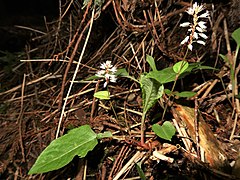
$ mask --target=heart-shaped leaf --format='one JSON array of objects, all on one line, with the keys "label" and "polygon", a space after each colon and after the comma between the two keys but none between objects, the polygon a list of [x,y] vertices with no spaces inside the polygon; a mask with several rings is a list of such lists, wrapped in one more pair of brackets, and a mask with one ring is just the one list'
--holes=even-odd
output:
[{"label": "heart-shaped leaf", "polygon": [[152,129],[156,135],[163,139],[171,141],[171,140],[174,135],[176,131],[175,127],[170,123],[172,122],[166,121],[165,121],[161,127],[159,124],[154,124],[152,127]]},{"label": "heart-shaped leaf", "polygon": [[[172,82],[176,80],[176,72],[179,70],[175,69],[177,71],[175,72],[173,69],[173,67],[169,67],[161,70],[155,71],[153,71],[149,72],[146,76],[147,78],[151,78],[156,80],[162,84],[169,83],[167,82]],[[187,68],[185,70],[184,68],[184,73],[181,69],[181,73],[178,79],[184,78],[186,75],[190,74],[193,70],[202,69],[212,69],[211,67],[203,66],[201,66],[202,62],[197,62],[199,63],[193,63],[189,64]]]},{"label": "heart-shaped leaf", "polygon": [[238,48],[240,47],[240,28],[239,28],[235,30],[232,34],[233,39],[236,41]]},{"label": "heart-shaped leaf", "polygon": [[179,61],[181,62],[177,62],[173,67],[173,69],[175,73],[180,75],[180,74],[184,73],[187,69],[189,65],[188,62],[184,61]]}]

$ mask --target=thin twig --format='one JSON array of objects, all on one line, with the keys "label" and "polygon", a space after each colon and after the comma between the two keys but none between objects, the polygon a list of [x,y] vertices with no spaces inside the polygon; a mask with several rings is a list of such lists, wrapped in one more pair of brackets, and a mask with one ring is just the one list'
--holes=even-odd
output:
[{"label": "thin twig", "polygon": [[[66,84],[68,72],[69,72],[70,68],[76,53],[79,45],[81,41],[83,36],[83,31],[84,33],[87,29],[91,21],[88,21],[87,25],[85,26],[76,43],[74,47],[74,49],[72,53],[68,64],[65,70],[65,72],[63,78],[61,89],[59,95],[59,100],[58,109],[60,110],[62,107],[63,95]],[[84,15],[77,32],[75,35],[77,36],[78,32],[79,31],[81,26],[85,20],[86,17],[92,1],[91,0],[88,4],[87,8],[84,14]]]},{"label": "thin twig", "polygon": [[26,80],[26,74],[24,74],[22,86],[21,95],[21,109],[17,120],[19,133],[19,140],[21,149],[22,157],[22,162],[25,162],[25,156],[23,143],[22,132],[22,125],[23,109],[23,100],[25,88]]},{"label": "thin twig", "polygon": [[83,57],[84,51],[85,53],[86,46],[88,42],[90,35],[91,31],[94,18],[94,15],[95,11],[93,8],[92,13],[92,15],[89,27],[89,30],[87,35],[86,40],[83,47],[82,51],[80,55],[78,63],[75,70],[74,74],[72,78],[72,80],[70,84],[70,86],[68,90],[68,92],[66,96],[66,98],[63,105],[60,118],[59,121],[57,130],[56,134],[56,138],[58,138],[60,130],[61,124],[65,110],[65,109],[67,102],[69,96],[75,79],[78,72],[79,67]]},{"label": "thin twig", "polygon": [[114,180],[118,180],[127,170],[130,167],[134,164],[136,163],[144,156],[145,152],[143,152],[137,151],[135,155],[130,159],[120,171],[113,179]]},{"label": "thin twig", "polygon": [[195,105],[194,110],[194,123],[195,133],[196,145],[197,151],[196,149],[198,157],[200,157],[200,153],[199,138],[199,131],[198,133],[199,129],[198,114],[198,101],[197,96],[194,101]]},{"label": "thin twig", "polygon": [[[31,85],[38,82],[48,78],[53,74],[51,73],[50,73],[46,75],[37,79],[31,81],[24,85],[26,86]],[[23,85],[19,85],[7,91],[5,91],[1,93],[0,92],[0,96],[8,93],[13,92],[21,88],[22,86]]]}]

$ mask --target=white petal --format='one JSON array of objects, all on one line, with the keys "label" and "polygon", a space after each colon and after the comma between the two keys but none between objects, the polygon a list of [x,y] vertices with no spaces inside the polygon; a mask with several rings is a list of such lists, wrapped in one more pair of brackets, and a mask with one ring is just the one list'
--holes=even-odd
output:
[{"label": "white petal", "polygon": [[201,33],[204,32],[204,28],[203,30],[202,28],[197,26],[196,29],[198,31]]},{"label": "white petal", "polygon": [[203,10],[204,10],[204,9],[203,5],[201,5],[197,7],[195,11],[196,13],[197,14]]},{"label": "white petal", "polygon": [[195,41],[199,44],[205,45],[206,43],[203,41],[201,40],[197,40],[199,41]]},{"label": "white petal", "polygon": [[105,79],[108,80],[109,80],[111,75],[107,73],[105,75]]},{"label": "white petal", "polygon": [[229,90],[232,90],[232,84],[230,82],[227,87],[228,87]]},{"label": "white petal", "polygon": [[186,36],[184,40],[182,40],[182,42],[180,43],[181,45],[187,43],[189,39],[189,36],[187,36],[187,38]]},{"label": "white petal", "polygon": [[107,80],[104,84],[104,89],[107,85]]},{"label": "white petal", "polygon": [[115,75],[110,75],[110,82],[116,82],[117,79]]},{"label": "white petal", "polygon": [[208,35],[206,35],[203,33],[198,33],[198,35],[205,39],[209,38],[206,36]]},{"label": "white petal", "polygon": [[193,47],[192,44],[189,44],[188,47],[189,50],[190,48],[191,52]]},{"label": "white petal", "polygon": [[195,11],[198,7],[198,6],[197,2],[195,2],[192,7],[193,10]]},{"label": "white petal", "polygon": [[191,8],[188,8],[186,12],[190,15],[193,15],[194,13],[194,9],[190,7]]},{"label": "white petal", "polygon": [[112,73],[116,73],[117,72],[117,68],[115,66],[113,67],[110,69],[109,69]]},{"label": "white petal", "polygon": [[199,16],[197,17],[202,18],[208,18],[209,16],[209,12],[207,10],[206,12],[202,14]]},{"label": "white petal", "polygon": [[96,76],[101,77],[105,77],[103,75],[105,74],[105,70],[101,70],[97,71],[97,72]]},{"label": "white petal", "polygon": [[206,22],[201,21],[199,22],[198,23],[198,24],[200,28],[205,29],[208,27],[206,26],[205,25]]},{"label": "white petal", "polygon": [[112,67],[111,62],[112,61],[106,61],[105,65],[106,63],[106,67],[111,68]]},{"label": "white petal", "polygon": [[185,22],[181,24],[180,23],[180,27],[187,27],[191,24],[189,22]]},{"label": "white petal", "polygon": [[194,32],[193,35],[194,38],[197,39],[198,39],[198,33]]},{"label": "white petal", "polygon": [[102,69],[106,69],[106,63],[101,63],[100,68]]}]

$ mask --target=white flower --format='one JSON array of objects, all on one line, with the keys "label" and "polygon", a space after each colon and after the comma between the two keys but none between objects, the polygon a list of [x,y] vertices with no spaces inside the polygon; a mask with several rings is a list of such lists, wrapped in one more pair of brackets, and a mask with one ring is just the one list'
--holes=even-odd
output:
[{"label": "white flower", "polygon": [[198,33],[197,32],[193,32],[193,37],[196,39],[198,39]]},{"label": "white flower", "polygon": [[117,75],[110,75],[110,82],[114,82],[115,83],[117,79],[116,76]]},{"label": "white flower", "polygon": [[204,30],[208,27],[204,25],[206,24],[206,22],[200,21],[199,23],[198,21],[198,26]]},{"label": "white flower", "polygon": [[99,77],[105,78],[106,82],[104,83],[104,87],[106,87],[109,82],[116,82],[117,79],[115,73],[117,72],[117,68],[111,64],[111,61],[106,61],[106,63],[101,63],[100,68],[102,69],[96,72],[98,73],[94,74]]},{"label": "white flower", "polygon": [[205,45],[205,42],[201,40],[197,40],[199,41],[195,41],[199,44]]},{"label": "white flower", "polygon": [[209,38],[203,33],[198,33],[198,35],[205,39]]},{"label": "white flower", "polygon": [[209,12],[207,10],[206,12],[202,14],[199,16],[197,17],[202,18],[208,18],[209,16]]},{"label": "white flower", "polygon": [[181,45],[187,43],[189,39],[189,36],[184,37],[186,38],[181,42]]},{"label": "white flower", "polygon": [[186,22],[181,24],[180,23],[180,27],[187,27],[192,23]]},{"label": "white flower", "polygon": [[96,75],[96,76],[100,77],[104,77],[105,71],[106,70],[99,70]]},{"label": "white flower", "polygon": [[188,44],[188,49],[190,49],[192,51],[193,46],[191,45],[193,44]]},{"label": "white flower", "polygon": [[[205,45],[205,43],[206,42],[202,41],[208,38],[207,35],[204,34],[204,32],[206,32],[207,27],[205,24],[207,23],[203,21],[199,21],[200,18],[208,18],[209,14],[209,13],[207,10],[206,12],[199,15],[199,13],[203,11],[205,9],[203,5],[198,5],[197,2],[195,2],[192,7],[189,7],[186,12],[193,17],[192,23],[188,22],[183,22],[185,23],[180,24],[180,27],[189,27],[188,32],[190,32],[190,34],[186,37],[184,39],[181,43],[181,45],[186,43],[189,50],[190,49],[192,52],[193,46],[192,47],[193,42],[195,42],[199,44]],[[203,38],[203,40],[202,40],[198,38]]]}]

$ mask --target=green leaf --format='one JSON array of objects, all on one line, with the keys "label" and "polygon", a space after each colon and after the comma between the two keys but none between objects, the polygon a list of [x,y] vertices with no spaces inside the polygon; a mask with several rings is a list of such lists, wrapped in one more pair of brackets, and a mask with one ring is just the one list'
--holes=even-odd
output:
[{"label": "green leaf", "polygon": [[95,79],[99,79],[101,78],[95,75],[94,75],[92,76],[91,76],[87,78],[86,77],[86,81],[95,80]]},{"label": "green leaf", "polygon": [[172,94],[171,93],[171,90],[167,89],[164,89],[164,93],[168,95]]},{"label": "green leaf", "polygon": [[164,86],[160,84],[160,83],[153,79],[145,78],[147,77],[142,75],[140,81],[141,88],[142,90],[143,108],[143,112],[145,113],[156,103],[159,98],[161,98],[164,91]]},{"label": "green leaf", "polygon": [[116,76],[125,77],[130,79],[139,83],[138,80],[137,80],[133,77],[129,75],[129,74],[125,68],[121,68],[120,70],[119,68],[115,74]]},{"label": "green leaf", "polygon": [[173,70],[176,74],[181,74],[186,71],[189,65],[188,62],[184,61],[179,61],[181,62],[177,62],[175,65],[174,63]]},{"label": "green leaf", "polygon": [[149,72],[146,76],[146,78],[151,78],[156,80],[162,84],[174,81],[176,77],[176,73],[173,71],[172,67],[171,67],[158,71],[153,71]]},{"label": "green leaf", "polygon": [[51,171],[56,170],[66,165],[77,155],[81,158],[86,156],[89,151],[93,150],[93,149],[97,144],[98,143],[95,132],[91,129],[89,125],[85,125],[78,128],[73,129],[68,132],[68,134],[64,135],[61,137],[52,141],[49,146],[47,146],[37,159],[35,163],[28,173],[29,174],[43,173]]},{"label": "green leaf", "polygon": [[[176,74],[172,67],[170,67],[157,71],[153,71],[149,72],[146,76],[147,78],[151,78],[156,80],[162,84],[175,81],[176,77]],[[197,62],[199,63],[192,63],[188,65],[187,69],[184,70],[184,74],[183,72],[178,78],[179,79],[183,78],[187,75],[191,73],[194,69],[201,69],[202,65],[201,67],[202,62]]]},{"label": "green leaf", "polygon": [[217,70],[217,68],[214,68],[210,66],[202,66],[202,65],[198,67],[195,69],[208,70]]},{"label": "green leaf", "polygon": [[159,124],[154,124],[152,127],[152,129],[156,135],[163,139],[171,141],[171,140],[174,135],[176,131],[174,126],[168,121],[165,121],[161,127]]},{"label": "green leaf", "polygon": [[138,162],[137,164],[136,162],[136,167],[139,175],[141,179],[142,180],[146,180],[146,177],[141,167],[142,163],[143,162]]},{"label": "green leaf", "polygon": [[126,69],[125,68],[121,68],[120,70],[119,68],[115,74],[116,76],[129,77],[130,76]]},{"label": "green leaf", "polygon": [[110,95],[109,91],[99,91],[95,93],[94,92],[94,97],[98,98],[102,100],[109,100],[110,99]]},{"label": "green leaf", "polygon": [[239,49],[240,43],[240,28],[236,29],[232,34],[232,37],[236,42]]},{"label": "green leaf", "polygon": [[97,139],[109,138],[112,137],[112,133],[109,131],[105,131],[107,132],[97,134]]},{"label": "green leaf", "polygon": [[197,93],[196,92],[189,91],[185,91],[181,92],[180,93],[178,92],[173,94],[180,97],[186,97],[186,98],[195,96]]},{"label": "green leaf", "polygon": [[146,60],[149,64],[151,68],[153,71],[157,71],[157,70],[154,58],[152,56],[148,55],[146,55]]},{"label": "green leaf", "polygon": [[240,99],[240,94],[234,96],[239,99]]},{"label": "green leaf", "polygon": [[229,63],[229,61],[227,57],[228,56],[222,55],[224,54],[219,54],[220,57],[227,63]]}]

